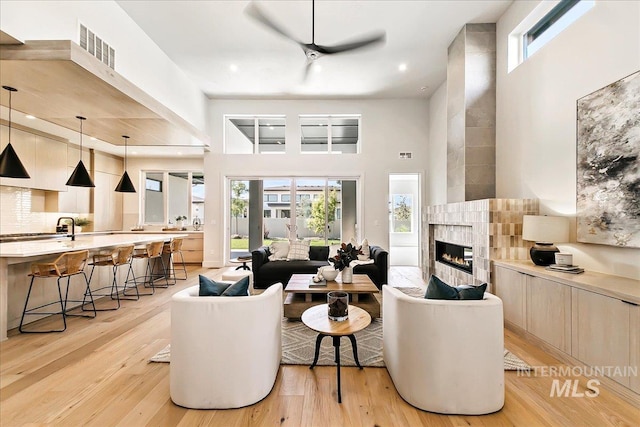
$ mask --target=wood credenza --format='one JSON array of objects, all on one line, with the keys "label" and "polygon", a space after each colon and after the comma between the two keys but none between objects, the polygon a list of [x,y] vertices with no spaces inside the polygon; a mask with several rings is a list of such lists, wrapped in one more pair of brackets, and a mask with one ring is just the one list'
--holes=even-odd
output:
[{"label": "wood credenza", "polygon": [[494,293],[503,300],[505,325],[511,330],[536,337],[549,348],[558,350],[560,355],[571,356],[563,360],[592,367],[619,367],[624,369],[610,370],[609,378],[633,392],[640,400],[640,280],[587,271],[577,275],[551,271],[527,261],[493,261],[494,273]]}]

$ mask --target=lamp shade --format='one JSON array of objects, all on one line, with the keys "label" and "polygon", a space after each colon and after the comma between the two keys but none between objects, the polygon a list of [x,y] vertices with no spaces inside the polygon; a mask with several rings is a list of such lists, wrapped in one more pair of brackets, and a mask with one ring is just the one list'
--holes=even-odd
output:
[{"label": "lamp shade", "polygon": [[523,215],[523,232],[522,239],[535,242],[558,243],[569,241],[569,221],[567,217],[551,216],[545,216]]},{"label": "lamp shade", "polygon": [[86,168],[81,159],[66,183],[67,186],[86,187],[95,187],[95,186]]},{"label": "lamp shade", "polygon": [[9,119],[8,143],[0,155],[0,177],[27,179],[30,177],[25,168],[11,144],[11,136],[12,122],[11,118],[12,108],[12,93],[18,90],[9,86],[3,86],[1,87],[9,92]]},{"label": "lamp shade", "polygon": [[136,193],[135,187],[134,186],[126,170],[114,191],[119,192]]},{"label": "lamp shade", "polygon": [[30,177],[11,144],[9,142],[0,155],[0,177],[19,178],[30,178]]},{"label": "lamp shade", "polygon": [[123,135],[125,149],[124,164],[124,173],[115,190],[117,192],[137,193],[134,186],[127,172],[127,142],[130,136]]}]

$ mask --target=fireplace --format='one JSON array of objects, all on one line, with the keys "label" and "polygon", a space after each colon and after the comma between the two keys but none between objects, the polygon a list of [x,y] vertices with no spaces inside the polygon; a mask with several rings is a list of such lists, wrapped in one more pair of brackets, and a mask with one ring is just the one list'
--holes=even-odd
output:
[{"label": "fireplace", "polygon": [[471,247],[463,246],[455,244],[438,241],[436,241],[436,260],[442,263],[465,272],[469,274],[473,274],[473,251]]}]

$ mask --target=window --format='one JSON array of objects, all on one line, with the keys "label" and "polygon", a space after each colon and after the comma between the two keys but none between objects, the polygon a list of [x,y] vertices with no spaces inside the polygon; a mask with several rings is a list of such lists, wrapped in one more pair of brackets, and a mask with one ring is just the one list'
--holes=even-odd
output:
[{"label": "window", "polygon": [[263,215],[264,218],[271,218],[271,210],[264,210]]},{"label": "window", "polygon": [[146,181],[146,190],[158,192],[162,192],[162,181],[160,180],[154,179],[147,177],[145,183]]},{"label": "window", "polygon": [[549,1],[541,2],[514,30],[509,36],[508,45],[508,71],[510,72],[540,49],[547,43],[577,20],[594,6],[594,0],[562,0],[553,2]]},{"label": "window", "polygon": [[186,216],[189,224],[197,217],[202,221],[204,217],[204,175],[200,172],[165,172],[144,171],[145,189],[143,197],[144,208],[142,222],[146,224],[164,224],[175,223],[177,216]]},{"label": "window", "polygon": [[300,116],[301,138],[301,153],[359,153],[360,127],[360,115],[329,115],[327,116]]},{"label": "window", "polygon": [[267,202],[277,202],[278,200],[278,195],[276,194],[265,194],[264,197],[264,201]]},{"label": "window", "polygon": [[285,120],[284,116],[225,116],[224,139],[224,148],[226,154],[246,154],[269,153],[285,153]]},{"label": "window", "polygon": [[289,202],[291,201],[291,197],[290,194],[282,194],[281,197],[281,202]]}]

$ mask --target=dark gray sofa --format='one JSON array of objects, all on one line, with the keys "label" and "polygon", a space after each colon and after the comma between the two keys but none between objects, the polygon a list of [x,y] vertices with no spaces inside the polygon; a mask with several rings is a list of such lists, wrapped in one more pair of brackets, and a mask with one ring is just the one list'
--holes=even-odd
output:
[{"label": "dark gray sofa", "polygon": [[[286,285],[293,274],[316,274],[319,267],[329,265],[329,246],[310,246],[309,261],[269,261],[270,252],[267,245],[252,251],[252,267],[254,278],[254,287],[260,289],[266,289],[272,284],[280,282]],[[388,252],[378,246],[370,246],[370,256],[374,260],[373,264],[358,265],[354,267],[354,274],[367,274],[379,289],[388,282]]]}]

